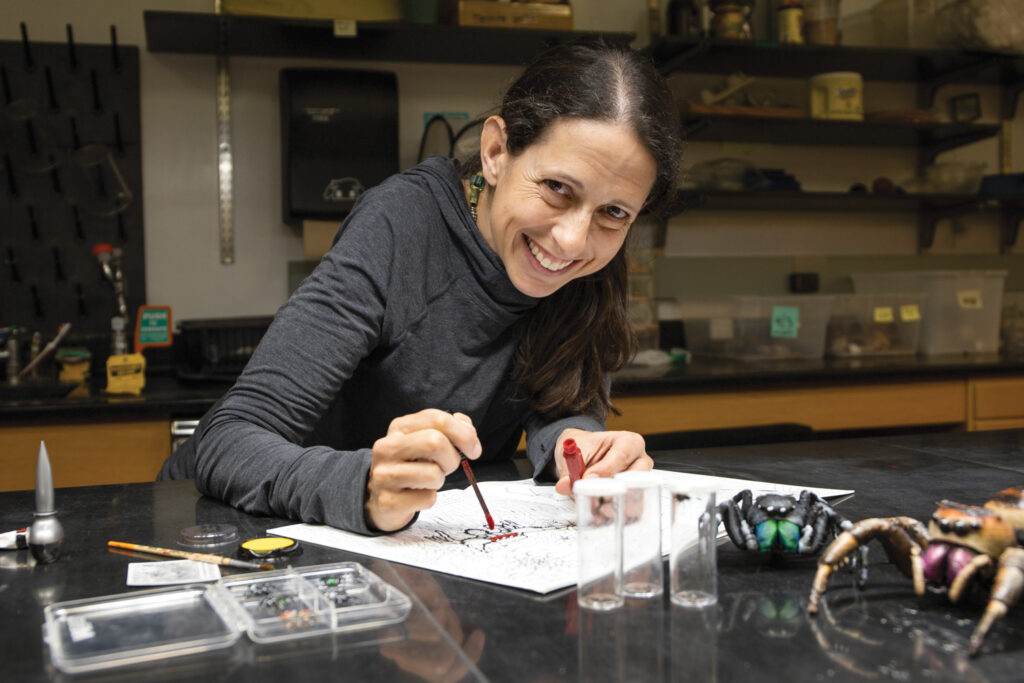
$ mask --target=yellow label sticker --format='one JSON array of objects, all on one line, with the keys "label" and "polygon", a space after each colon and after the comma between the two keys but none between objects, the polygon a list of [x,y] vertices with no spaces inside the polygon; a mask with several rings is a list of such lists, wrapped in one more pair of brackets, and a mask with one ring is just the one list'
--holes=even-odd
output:
[{"label": "yellow label sticker", "polygon": [[921,319],[920,310],[918,304],[909,304],[900,306],[900,316],[902,321],[907,322],[917,321]]},{"label": "yellow label sticker", "polygon": [[345,19],[335,19],[333,22],[333,33],[334,37],[357,37],[357,23],[355,20]]},{"label": "yellow label sticker", "polygon": [[963,309],[983,309],[982,295],[981,290],[959,290],[957,293],[958,306]]},{"label": "yellow label sticker", "polygon": [[889,323],[894,321],[894,313],[892,307],[883,306],[873,308],[873,318],[875,323]]}]

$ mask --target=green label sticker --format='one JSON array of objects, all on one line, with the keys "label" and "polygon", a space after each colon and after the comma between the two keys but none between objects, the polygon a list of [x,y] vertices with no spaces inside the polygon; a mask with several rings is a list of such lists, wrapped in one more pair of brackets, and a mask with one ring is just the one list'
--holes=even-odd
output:
[{"label": "green label sticker", "polygon": [[795,306],[776,306],[772,307],[770,338],[777,338],[792,339],[797,338],[800,325],[800,308]]},{"label": "green label sticker", "polygon": [[140,314],[138,334],[138,341],[142,344],[166,344],[169,340],[169,329],[168,314],[167,310],[161,309],[143,309]]}]

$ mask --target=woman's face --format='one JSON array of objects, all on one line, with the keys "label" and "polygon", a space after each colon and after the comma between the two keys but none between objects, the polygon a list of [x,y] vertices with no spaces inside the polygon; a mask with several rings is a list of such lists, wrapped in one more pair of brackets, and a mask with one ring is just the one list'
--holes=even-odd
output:
[{"label": "woman's face", "polygon": [[504,121],[494,116],[485,124],[481,148],[484,175],[491,187],[482,195],[478,208],[478,223],[485,239],[502,260],[516,289],[532,297],[546,297],[573,279],[596,272],[606,265],[622,246],[630,226],[645,202],[656,178],[656,165],[652,156],[630,129],[606,122],[578,119],[564,119],[552,124],[539,140],[516,156],[510,155],[505,144]]}]

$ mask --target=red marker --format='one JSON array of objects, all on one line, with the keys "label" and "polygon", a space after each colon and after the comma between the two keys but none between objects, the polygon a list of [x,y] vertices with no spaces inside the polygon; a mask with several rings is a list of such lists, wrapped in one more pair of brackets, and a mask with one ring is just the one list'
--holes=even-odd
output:
[{"label": "red marker", "polygon": [[461,454],[461,465],[469,481],[485,515],[486,520],[490,530],[495,529],[495,524],[479,489],[475,478],[469,465],[469,461],[464,454],[456,448],[457,452]]},{"label": "red marker", "polygon": [[570,479],[570,486],[574,485],[576,481],[582,477],[584,470],[583,455],[574,439],[568,438],[563,443],[563,456]]}]

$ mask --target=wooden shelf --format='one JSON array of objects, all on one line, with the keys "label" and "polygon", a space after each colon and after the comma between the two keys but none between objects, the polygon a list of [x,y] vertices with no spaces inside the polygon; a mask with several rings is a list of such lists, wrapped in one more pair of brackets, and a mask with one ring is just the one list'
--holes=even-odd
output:
[{"label": "wooden shelf", "polygon": [[312,20],[257,16],[146,10],[144,14],[147,47],[152,52],[232,55],[243,56],[281,56],[439,63],[521,65],[547,47],[584,36],[601,36],[613,42],[630,43],[636,36],[631,33],[603,33],[572,31],[465,27],[407,23],[363,22],[358,24],[357,35],[352,37],[334,37],[332,20]]},{"label": "wooden shelf", "polygon": [[1000,132],[1000,126],[995,124],[862,122],[801,118],[785,118],[689,114],[683,120],[687,139],[694,141],[714,141],[767,142],[798,145],[814,145],[940,148],[947,149],[995,136]]},{"label": "wooden shelf", "polygon": [[1024,58],[974,51],[906,49],[867,47],[781,44],[763,42],[668,38],[657,39],[646,49],[665,74],[680,70],[701,73],[731,73],[738,71],[754,76],[789,77],[802,78],[829,71],[856,71],[866,80],[910,82],[920,83],[935,79],[952,80],[966,79],[976,83],[997,83],[1008,85],[1018,81],[1024,72]]},{"label": "wooden shelf", "polygon": [[923,209],[944,210],[968,206],[975,209],[987,206],[1019,206],[1021,199],[992,195],[964,194],[885,194],[845,192],[810,192],[779,190],[728,191],[722,190],[687,190],[680,193],[672,207],[675,213],[690,210],[781,210],[807,211],[912,212]]}]

